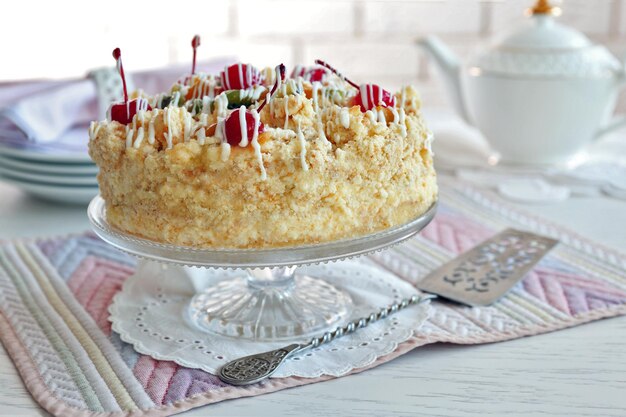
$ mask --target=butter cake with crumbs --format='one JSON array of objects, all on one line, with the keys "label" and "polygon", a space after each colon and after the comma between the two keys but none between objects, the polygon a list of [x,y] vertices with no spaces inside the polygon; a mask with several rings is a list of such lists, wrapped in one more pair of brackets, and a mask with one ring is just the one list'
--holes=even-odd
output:
[{"label": "butter cake with crumbs", "polygon": [[[360,236],[405,223],[424,213],[437,199],[437,187],[430,146],[431,136],[420,114],[420,102],[415,88],[405,87],[394,95],[374,84],[355,85],[321,60],[312,68],[297,68],[286,78],[284,66],[260,71],[248,64],[237,64],[227,67],[218,75],[195,73],[176,83],[168,93],[151,96],[139,94],[111,106],[107,120],[91,123],[89,153],[100,169],[98,177],[101,195],[105,201],[108,222],[122,231],[158,242],[202,248],[266,248],[319,243]],[[114,54],[123,78],[120,55],[117,49]]]}]

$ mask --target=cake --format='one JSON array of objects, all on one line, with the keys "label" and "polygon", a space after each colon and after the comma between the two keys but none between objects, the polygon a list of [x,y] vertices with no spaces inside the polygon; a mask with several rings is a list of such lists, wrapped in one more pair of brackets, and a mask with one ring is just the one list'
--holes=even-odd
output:
[{"label": "cake", "polygon": [[195,73],[175,83],[169,92],[153,96],[137,93],[111,108],[107,120],[91,123],[89,153],[99,168],[98,179],[101,197],[105,200],[107,221],[121,231],[157,242],[200,248],[268,248],[321,243],[361,236],[406,223],[426,212],[437,199],[437,186],[430,145],[431,136],[421,115],[418,94],[414,87],[404,87],[394,95],[373,84],[356,87],[322,62],[310,69],[297,68],[286,78],[280,67],[257,70],[249,64],[237,64],[228,67],[219,75]]}]

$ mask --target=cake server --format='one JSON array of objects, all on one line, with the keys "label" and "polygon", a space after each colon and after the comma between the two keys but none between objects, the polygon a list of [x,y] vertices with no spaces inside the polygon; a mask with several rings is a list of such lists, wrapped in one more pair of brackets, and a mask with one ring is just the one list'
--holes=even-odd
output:
[{"label": "cake server", "polygon": [[501,298],[538,262],[559,242],[556,240],[532,233],[513,229],[507,229],[464,253],[429,274],[417,284],[417,288],[430,294],[415,295],[372,313],[368,316],[355,320],[302,344],[295,343],[275,350],[248,356],[231,361],[220,369],[219,377],[222,381],[234,385],[246,385],[259,382],[272,375],[286,359],[307,350],[330,342],[393,314],[412,305],[418,304],[439,297],[470,306],[487,306]]}]

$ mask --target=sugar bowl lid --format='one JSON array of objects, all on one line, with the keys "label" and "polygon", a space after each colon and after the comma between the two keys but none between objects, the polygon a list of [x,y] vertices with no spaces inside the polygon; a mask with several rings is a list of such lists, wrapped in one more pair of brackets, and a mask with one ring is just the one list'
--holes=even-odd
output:
[{"label": "sugar bowl lid", "polygon": [[593,44],[591,40],[579,31],[559,23],[554,18],[560,14],[560,9],[550,5],[549,0],[538,0],[533,8],[529,10],[530,17],[520,26],[500,37],[493,48],[478,56],[470,66],[481,73],[522,77],[592,77],[613,76],[622,70],[621,64],[604,46]]}]

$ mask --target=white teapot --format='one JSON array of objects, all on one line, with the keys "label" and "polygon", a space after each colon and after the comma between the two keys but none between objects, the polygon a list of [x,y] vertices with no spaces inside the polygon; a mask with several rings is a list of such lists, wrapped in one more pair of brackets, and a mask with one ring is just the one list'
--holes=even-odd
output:
[{"label": "white teapot", "polygon": [[593,44],[584,34],[556,22],[553,15],[557,9],[550,6],[547,0],[540,0],[530,11],[531,15],[525,24],[500,39],[493,48],[462,65],[450,50],[437,37],[428,37],[419,41],[432,57],[442,72],[456,111],[468,123],[477,127],[486,138],[492,148],[498,152],[502,163],[531,165],[566,163],[594,139],[624,123],[626,119],[609,121],[614,109],[619,89],[626,84],[626,74],[624,63],[615,58],[604,46]]}]

